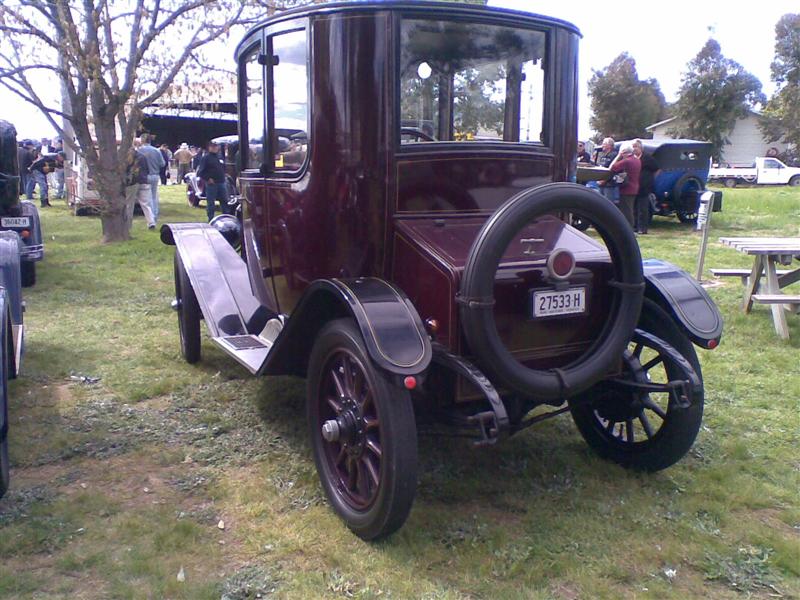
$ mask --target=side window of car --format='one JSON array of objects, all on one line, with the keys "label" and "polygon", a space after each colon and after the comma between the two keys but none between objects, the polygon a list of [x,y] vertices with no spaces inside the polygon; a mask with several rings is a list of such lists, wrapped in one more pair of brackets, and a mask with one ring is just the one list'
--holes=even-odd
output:
[{"label": "side window of car", "polygon": [[764,162],[764,168],[772,169],[776,169],[780,168],[780,163],[777,161],[773,159],[765,159]]},{"label": "side window of car", "polygon": [[275,35],[269,38],[272,59],[270,83],[272,88],[272,99],[270,131],[272,157],[273,161],[272,168],[274,172],[295,172],[300,170],[306,162],[310,144],[309,127],[309,77],[307,35],[305,29]]},{"label": "side window of car", "polygon": [[246,137],[248,144],[248,150],[246,154],[246,167],[252,169],[258,169],[263,161],[263,154],[265,130],[264,93],[264,67],[259,63],[260,46],[256,46],[246,57],[244,63],[244,71],[245,79],[243,92],[245,96],[246,112]]}]

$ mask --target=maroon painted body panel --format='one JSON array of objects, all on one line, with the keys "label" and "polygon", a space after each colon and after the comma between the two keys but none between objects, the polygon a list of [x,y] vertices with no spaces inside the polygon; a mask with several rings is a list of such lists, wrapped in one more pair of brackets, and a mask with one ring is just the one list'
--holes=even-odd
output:
[{"label": "maroon painted body panel", "polygon": [[[485,142],[481,141],[401,144],[397,71],[399,35],[402,18],[448,18],[449,7],[396,6],[319,10],[266,23],[265,37],[296,27],[307,28],[310,55],[308,163],[297,173],[287,174],[268,168],[264,177],[256,165],[247,165],[239,180],[244,199],[245,233],[250,232],[267,288],[259,297],[274,311],[290,315],[305,288],[317,278],[375,276],[394,282],[410,297],[422,318],[436,318],[441,325],[436,339],[460,354],[467,352],[459,333],[456,298],[461,270],[476,234],[489,215],[515,194],[530,187],[570,179],[576,127],[577,30],[552,19],[530,17],[521,25],[546,32],[542,143]],[[507,256],[498,275],[496,321],[511,350],[525,363],[544,367],[566,364],[587,348],[604,319],[608,257],[591,239],[554,219],[536,226],[530,237],[545,238],[541,256]],[[530,290],[549,286],[543,279],[544,265],[530,266],[555,246],[571,248],[580,263],[576,280],[587,287],[589,312],[577,318],[531,321]],[[494,13],[491,17],[503,26],[520,27],[519,19]],[[466,20],[474,8],[460,7]],[[247,50],[247,41],[239,49],[240,56]],[[511,264],[522,258],[527,264]],[[434,219],[447,222],[443,228]]]}]

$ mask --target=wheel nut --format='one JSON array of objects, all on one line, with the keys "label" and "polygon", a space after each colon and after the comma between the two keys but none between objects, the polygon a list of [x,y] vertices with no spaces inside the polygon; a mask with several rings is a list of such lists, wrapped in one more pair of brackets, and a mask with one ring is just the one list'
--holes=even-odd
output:
[{"label": "wheel nut", "polygon": [[322,437],[328,442],[335,442],[339,440],[340,436],[340,428],[337,420],[331,419],[322,424]]}]

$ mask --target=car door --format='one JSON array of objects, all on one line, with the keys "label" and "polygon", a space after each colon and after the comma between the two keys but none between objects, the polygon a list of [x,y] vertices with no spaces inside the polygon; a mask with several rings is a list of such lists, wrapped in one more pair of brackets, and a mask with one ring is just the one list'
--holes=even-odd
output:
[{"label": "car door", "polygon": [[758,182],[760,184],[776,184],[785,183],[782,171],[784,165],[778,160],[771,158],[765,158],[763,161],[763,166],[759,173]]}]

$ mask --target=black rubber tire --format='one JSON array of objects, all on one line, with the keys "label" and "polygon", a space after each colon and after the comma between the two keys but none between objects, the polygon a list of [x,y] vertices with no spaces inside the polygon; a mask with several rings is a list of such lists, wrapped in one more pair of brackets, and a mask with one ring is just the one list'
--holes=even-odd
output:
[{"label": "black rubber tire", "polygon": [[737,185],[737,180],[734,178],[726,178],[723,183],[726,188],[731,189],[736,187]]},{"label": "black rubber tire", "polygon": [[31,261],[20,261],[20,274],[22,287],[31,287],[35,285],[36,281],[36,263]]},{"label": "black rubber tire", "polygon": [[0,444],[0,498],[2,498],[7,491],[10,485],[10,463],[8,453],[8,440],[4,438]]},{"label": "black rubber tire", "polygon": [[[571,414],[577,427],[589,446],[601,456],[628,468],[646,471],[657,471],[668,467],[680,460],[690,449],[696,438],[702,422],[704,398],[702,393],[693,399],[692,405],[685,409],[667,409],[667,417],[653,438],[633,445],[622,443],[612,437],[605,429],[594,412],[595,408],[588,397],[593,393],[590,389],[584,396],[575,398],[570,401]],[[657,336],[677,350],[691,365],[702,382],[702,372],[694,347],[689,339],[673,318],[654,302],[645,299],[638,328]]]},{"label": "black rubber tire", "polygon": [[[705,191],[705,184],[696,175],[684,174],[675,184],[672,191],[672,205],[680,222],[685,223],[695,223],[698,215],[699,199],[700,192]],[[684,191],[688,184],[692,184],[697,190],[694,206],[686,206],[688,201],[684,199]]]},{"label": "black rubber tire", "polygon": [[[644,288],[640,250],[632,229],[619,209],[593,190],[572,183],[554,183],[526,190],[510,199],[491,216],[479,233],[469,253],[459,291],[461,302],[460,313],[467,342],[479,365],[498,383],[526,397],[547,401],[558,400],[585,390],[602,378],[618,360],[630,338],[639,316]],[[617,289],[605,326],[592,346],[581,358],[562,369],[545,371],[527,368],[515,359],[500,339],[494,319],[493,298],[496,272],[501,256],[519,230],[540,215],[562,211],[575,213],[589,220],[606,243],[614,265],[614,279],[625,287]]]},{"label": "black rubber tire", "polygon": [[202,316],[196,296],[185,268],[178,252],[176,250],[174,262],[175,291],[178,304],[177,312],[179,329],[181,353],[187,363],[192,364],[197,363],[201,357],[201,344],[200,321]]},{"label": "black rubber tire", "polygon": [[[317,336],[309,359],[308,378],[307,416],[315,464],[325,493],[335,512],[358,537],[368,541],[375,540],[388,536],[402,526],[410,511],[416,491],[417,463],[417,436],[413,408],[409,393],[395,385],[374,366],[366,350],[360,331],[352,319],[337,319],[326,324]],[[361,511],[356,508],[341,488],[339,475],[333,471],[326,454],[325,441],[321,434],[322,420],[318,399],[322,391],[323,380],[328,361],[342,351],[355,358],[372,392],[373,402],[380,425],[379,438],[381,449],[379,480],[373,501]]]},{"label": "black rubber tire", "polygon": [[791,178],[788,183],[789,186],[796,187],[800,186],[800,175],[796,175]]},{"label": "black rubber tire", "polygon": [[2,351],[2,381],[0,381],[2,396],[0,400],[0,409],[4,414],[4,418],[3,422],[6,423],[6,435],[0,439],[0,497],[1,499],[8,489],[10,484],[10,462],[8,452],[8,385],[7,385],[10,363],[10,358],[6,350]]}]

